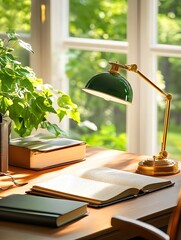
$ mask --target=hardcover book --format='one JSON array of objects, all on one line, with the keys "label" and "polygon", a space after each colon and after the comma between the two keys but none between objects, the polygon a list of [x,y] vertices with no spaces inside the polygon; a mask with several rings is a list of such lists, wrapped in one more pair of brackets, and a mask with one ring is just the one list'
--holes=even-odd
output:
[{"label": "hardcover book", "polygon": [[50,138],[41,134],[40,136],[31,136],[23,138],[16,138],[11,140],[9,146],[9,164],[15,166],[20,167],[37,170],[41,170],[45,168],[54,167],[61,165],[73,163],[81,161],[85,159],[86,149],[86,143],[82,141],[66,138]]},{"label": "hardcover book", "polygon": [[13,194],[0,199],[0,219],[3,220],[20,222],[33,224],[40,225],[45,225],[51,227],[59,227],[66,224],[87,214],[87,203],[78,201],[66,200],[51,198],[36,196],[16,194]]},{"label": "hardcover book", "polygon": [[52,179],[48,181],[37,184],[32,187],[29,193],[47,196],[56,197],[61,197],[88,202],[89,206],[96,207],[102,207],[114,203],[128,199],[140,196],[144,194],[148,193],[167,187],[172,186],[174,183],[167,179],[160,178],[142,175],[135,173],[128,172],[109,168],[95,168],[84,172],[80,175],[60,175],[59,177]]}]

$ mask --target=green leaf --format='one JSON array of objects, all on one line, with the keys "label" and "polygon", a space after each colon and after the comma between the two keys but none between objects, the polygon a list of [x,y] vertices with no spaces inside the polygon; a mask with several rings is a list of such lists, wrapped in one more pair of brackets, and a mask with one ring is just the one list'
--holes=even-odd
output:
[{"label": "green leaf", "polygon": [[18,126],[19,124],[19,118],[21,115],[23,111],[24,106],[21,102],[20,103],[18,99],[16,99],[12,102],[14,103],[8,107],[9,112],[9,116]]},{"label": "green leaf", "polygon": [[38,111],[49,112],[56,113],[55,109],[53,108],[52,103],[51,101],[47,101],[50,99],[46,99],[46,98],[42,96],[38,96],[36,99],[36,102],[34,99],[33,104],[33,106],[38,108],[40,110]]},{"label": "green leaf", "polygon": [[53,124],[48,121],[45,121],[41,123],[41,127],[46,129],[51,133],[55,135],[57,137],[61,135],[66,136],[68,135],[64,132],[64,131],[59,128],[57,124]]},{"label": "green leaf", "polygon": [[4,116],[6,114],[7,110],[13,103],[11,99],[1,96],[0,97],[0,111]]},{"label": "green leaf", "polygon": [[64,117],[65,115],[66,117],[66,111],[65,111],[60,108],[57,110],[57,114],[59,118],[60,123]]},{"label": "green leaf", "polygon": [[10,30],[6,32],[7,35],[9,39],[9,41],[16,40],[18,40],[18,34],[16,34],[14,30]]},{"label": "green leaf", "polygon": [[32,75],[31,71],[28,70],[30,69],[23,67],[18,67],[16,70],[16,74],[19,74],[17,75],[24,77],[22,76],[28,77],[32,77]]},{"label": "green leaf", "polygon": [[14,71],[10,68],[5,68],[4,71],[6,73],[10,76],[13,76],[14,75]]},{"label": "green leaf", "polygon": [[13,125],[16,132],[22,137],[30,135],[33,129],[41,127],[45,128],[56,136],[65,134],[56,124],[47,121],[48,116],[53,113],[58,117],[60,122],[65,115],[73,119],[78,122],[79,120],[79,115],[77,107],[71,100],[69,96],[58,90],[55,90],[50,84],[43,84],[43,79],[37,78],[32,68],[24,67],[14,56],[12,52],[15,50],[11,47],[17,43],[27,51],[33,52],[30,44],[21,40],[14,30],[11,30],[7,32],[8,39],[0,39],[0,112],[9,116],[14,123]]},{"label": "green leaf", "polygon": [[77,105],[72,102],[70,96],[69,96],[65,94],[62,95],[62,96],[58,98],[58,106],[60,107],[57,112],[59,117],[59,119],[61,119],[66,115],[70,118],[74,120],[79,123],[80,123],[80,114],[79,114]]},{"label": "green leaf", "polygon": [[72,119],[79,123],[80,123],[80,115],[77,108],[76,109],[72,109],[72,110],[67,112],[67,116]]},{"label": "green leaf", "polygon": [[30,52],[34,53],[30,44],[25,42],[20,39],[18,41],[20,46],[29,51]]}]

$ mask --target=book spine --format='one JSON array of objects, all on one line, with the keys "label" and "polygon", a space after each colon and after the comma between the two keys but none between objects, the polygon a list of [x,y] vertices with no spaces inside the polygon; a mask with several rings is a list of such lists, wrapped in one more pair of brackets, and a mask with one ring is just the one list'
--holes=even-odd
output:
[{"label": "book spine", "polygon": [[29,169],[31,164],[31,151],[29,149],[21,147],[11,145],[10,143],[9,146],[9,165],[20,167],[26,168]]},{"label": "book spine", "polygon": [[57,227],[57,225],[56,220],[58,216],[43,214],[43,215],[39,213],[31,212],[27,212],[21,211],[23,212],[17,211],[15,211],[11,209],[5,210],[0,208],[0,219],[3,220],[17,222],[27,223],[35,225],[42,225],[52,227]]}]

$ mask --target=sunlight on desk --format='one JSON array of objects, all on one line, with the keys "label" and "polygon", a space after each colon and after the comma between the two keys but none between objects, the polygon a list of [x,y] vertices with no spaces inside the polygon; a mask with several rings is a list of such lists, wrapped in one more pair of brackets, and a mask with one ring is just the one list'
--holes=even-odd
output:
[{"label": "sunlight on desk", "polygon": [[[175,186],[161,190],[136,199],[124,201],[120,203],[114,204],[100,209],[88,208],[89,212],[88,216],[61,228],[56,229],[17,223],[5,222],[1,221],[0,226],[0,236],[3,236],[3,240],[16,239],[21,240],[28,239],[39,240],[58,239],[58,238],[66,240],[75,239],[95,239],[91,236],[99,237],[100,231],[107,229],[108,233],[111,226],[111,218],[115,215],[120,215],[134,219],[138,219],[151,224],[157,227],[162,227],[167,224],[171,214],[177,203],[178,192],[181,185],[181,173],[178,174],[164,177],[175,182]],[[29,183],[22,187],[14,187],[8,190],[0,192],[0,197],[15,193],[19,193],[23,194],[35,184],[60,176],[62,174],[70,174],[79,175],[82,169],[84,170],[99,167],[108,167],[126,171],[135,172],[138,162],[145,157],[134,154],[108,149],[87,147],[86,161],[67,166],[54,168],[41,171],[34,171],[26,169],[13,167],[8,168],[12,172],[19,182],[19,180],[27,181]],[[0,183],[4,183],[3,177],[0,181]],[[179,161],[180,167],[181,165],[181,161]]]}]

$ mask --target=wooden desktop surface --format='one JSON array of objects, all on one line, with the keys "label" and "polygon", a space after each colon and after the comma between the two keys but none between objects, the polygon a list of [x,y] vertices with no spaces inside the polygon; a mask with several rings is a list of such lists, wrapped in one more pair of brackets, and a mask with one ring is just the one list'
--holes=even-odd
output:
[{"label": "wooden desktop surface", "polygon": [[[63,227],[57,228],[51,228],[26,224],[0,221],[0,239],[7,240],[13,239],[18,240],[27,240],[31,239],[36,240],[59,239],[94,239],[99,236],[110,231],[111,229],[111,216],[120,215],[144,221],[158,227],[162,227],[166,225],[173,210],[177,203],[178,194],[181,184],[181,173],[177,174],[163,177],[171,180],[175,182],[174,186],[145,195],[138,198],[111,205],[100,209],[88,208],[89,212],[89,215]],[[83,170],[101,166],[110,167],[127,171],[135,172],[137,163],[146,156],[140,156],[115,150],[95,148],[87,148],[87,156],[86,161],[74,164],[70,166],[54,168],[41,171],[34,171],[21,168],[11,167],[9,169],[11,174],[15,177],[17,181],[26,181],[29,183],[22,187],[14,187],[8,190],[0,191],[0,198],[11,194],[19,193],[23,194],[28,190],[36,183],[48,180],[61,174],[68,173],[79,175],[81,170]],[[10,183],[7,178],[0,176],[0,187],[4,187],[11,184]],[[180,162],[180,169],[181,167],[181,160]]]}]

